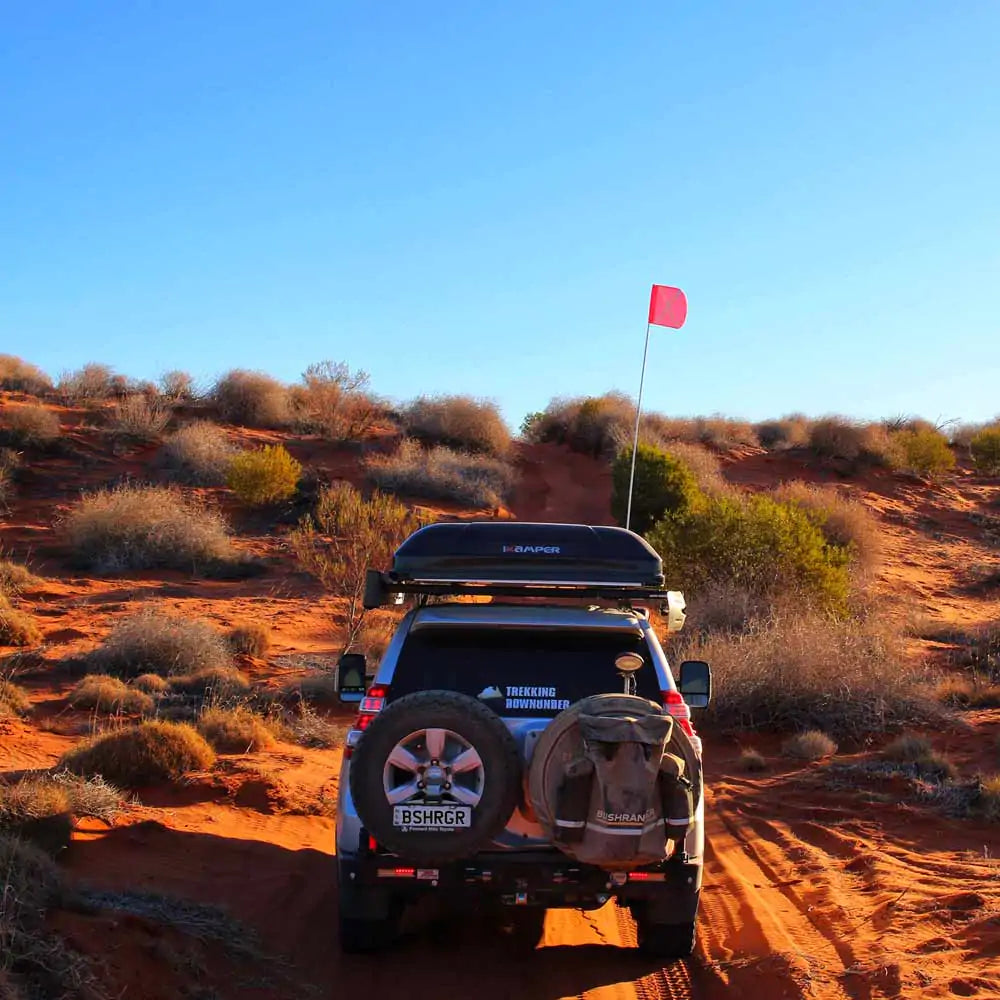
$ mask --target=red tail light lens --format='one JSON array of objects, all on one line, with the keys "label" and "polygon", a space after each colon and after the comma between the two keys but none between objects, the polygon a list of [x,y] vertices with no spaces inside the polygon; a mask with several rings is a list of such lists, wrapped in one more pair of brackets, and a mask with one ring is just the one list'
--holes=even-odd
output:
[{"label": "red tail light lens", "polygon": [[348,735],[348,742],[345,748],[345,756],[349,758],[352,754],[353,748],[351,738],[352,734],[359,734],[364,732],[384,706],[389,693],[389,687],[382,685],[373,685],[359,704],[359,712],[351,731]]},{"label": "red tail light lens", "polygon": [[691,720],[690,709],[679,692],[674,689],[661,692],[664,706],[669,714],[677,721],[688,736],[694,736],[695,732]]}]

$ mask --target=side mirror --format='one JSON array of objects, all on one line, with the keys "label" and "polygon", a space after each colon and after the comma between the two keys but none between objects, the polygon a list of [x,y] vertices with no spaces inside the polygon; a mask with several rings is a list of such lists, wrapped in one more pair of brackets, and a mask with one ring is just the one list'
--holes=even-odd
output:
[{"label": "side mirror", "polygon": [[681,662],[680,669],[679,691],[690,708],[706,708],[710,702],[712,690],[710,665],[706,662],[698,660],[690,660]]},{"label": "side mirror", "polygon": [[364,654],[358,653],[345,653],[339,658],[337,666],[337,690],[340,703],[356,703],[362,700],[366,692],[366,658]]}]

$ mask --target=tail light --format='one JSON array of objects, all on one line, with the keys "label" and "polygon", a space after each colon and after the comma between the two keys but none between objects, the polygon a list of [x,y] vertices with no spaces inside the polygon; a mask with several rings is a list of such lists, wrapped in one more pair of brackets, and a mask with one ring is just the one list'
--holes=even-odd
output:
[{"label": "tail light", "polygon": [[691,714],[690,709],[679,692],[675,690],[662,691],[663,704],[669,714],[678,721],[681,727],[689,737],[693,737],[695,733],[691,720]]},{"label": "tail light", "polygon": [[352,755],[354,747],[361,735],[368,727],[377,714],[384,708],[389,692],[389,687],[384,685],[373,685],[360,702],[358,715],[347,737],[344,754],[349,759]]}]

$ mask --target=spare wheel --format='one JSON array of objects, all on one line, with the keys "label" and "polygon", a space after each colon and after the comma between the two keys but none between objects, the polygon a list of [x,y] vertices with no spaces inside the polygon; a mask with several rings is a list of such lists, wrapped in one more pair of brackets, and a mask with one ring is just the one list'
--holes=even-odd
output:
[{"label": "spare wheel", "polygon": [[390,704],[373,719],[354,752],[350,772],[350,790],[357,813],[370,834],[389,851],[423,864],[443,863],[469,856],[493,840],[504,828],[518,802],[521,785],[520,755],[513,737],[500,717],[476,699],[448,690],[431,690],[411,693]]}]

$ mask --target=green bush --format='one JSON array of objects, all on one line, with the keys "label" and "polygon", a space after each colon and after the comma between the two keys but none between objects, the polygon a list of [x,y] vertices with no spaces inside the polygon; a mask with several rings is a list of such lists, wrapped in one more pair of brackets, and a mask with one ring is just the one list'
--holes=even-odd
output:
[{"label": "green bush", "polygon": [[994,476],[1000,475],[1000,425],[985,428],[977,433],[970,441],[970,449],[975,468],[981,475]]},{"label": "green bush", "polygon": [[[703,498],[694,475],[687,465],[662,450],[640,443],[636,457],[635,480],[633,498],[631,528],[640,533],[645,533],[663,516],[683,517],[700,504]],[[624,525],[626,518],[632,457],[632,448],[620,451],[613,466],[612,512],[618,523]]]},{"label": "green bush", "polygon": [[793,591],[832,610],[844,610],[850,588],[850,549],[829,543],[809,513],[794,503],[784,503],[762,494],[742,498],[731,496],[709,497],[682,513],[666,516],[646,536],[670,569],[672,582],[681,588],[697,589],[711,583],[729,583],[760,595]]},{"label": "green bush", "polygon": [[294,494],[302,472],[302,465],[291,456],[285,448],[279,445],[268,445],[259,450],[242,452],[235,456],[230,463],[227,476],[227,484],[242,501],[254,506],[277,502],[289,498]]},{"label": "green bush", "polygon": [[955,459],[945,436],[933,428],[928,427],[911,430],[903,430],[891,435],[901,451],[901,463],[903,468],[923,476],[933,477],[943,474],[954,467]]}]

